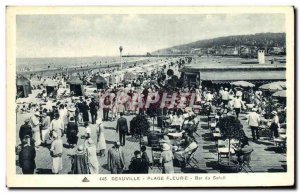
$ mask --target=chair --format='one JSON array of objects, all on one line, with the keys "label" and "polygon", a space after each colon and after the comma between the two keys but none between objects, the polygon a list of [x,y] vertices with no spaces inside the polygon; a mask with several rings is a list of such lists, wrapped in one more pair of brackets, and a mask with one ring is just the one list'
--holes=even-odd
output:
[{"label": "chair", "polygon": [[160,161],[162,151],[161,150],[160,145],[159,147],[155,146],[153,147],[152,145],[151,149],[152,159],[151,169],[153,169],[153,167],[157,167],[160,171],[161,170],[161,166],[162,168]]},{"label": "chair", "polygon": [[195,168],[195,167],[199,169],[198,164],[197,166],[198,161],[194,158],[196,152],[199,146],[198,146],[193,150],[192,151],[186,158],[185,161],[185,166],[188,165],[193,168]]},{"label": "chair", "polygon": [[194,133],[199,137],[201,136],[197,133],[199,126],[200,121],[196,121],[198,122],[194,125]]},{"label": "chair", "polygon": [[242,159],[240,163],[240,168],[246,172],[246,173],[250,172],[246,170],[249,169],[251,173],[252,171],[253,173],[253,171],[250,165],[251,157],[251,153],[252,155],[253,150],[249,152],[243,154]]}]

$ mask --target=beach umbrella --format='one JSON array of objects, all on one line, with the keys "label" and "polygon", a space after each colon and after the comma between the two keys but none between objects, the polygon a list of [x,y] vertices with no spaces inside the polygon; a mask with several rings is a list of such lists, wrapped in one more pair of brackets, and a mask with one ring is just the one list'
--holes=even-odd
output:
[{"label": "beach umbrella", "polygon": [[280,90],[282,91],[278,91],[273,94],[272,95],[272,96],[277,97],[286,98],[286,90]]},{"label": "beach umbrella", "polygon": [[270,91],[276,92],[277,91],[285,90],[286,88],[286,82],[282,81],[277,81],[279,82],[274,82],[266,84],[263,85],[259,87],[260,89]]},{"label": "beach umbrella", "polygon": [[230,83],[231,85],[243,87],[255,87],[255,85],[249,82],[245,81],[237,81]]},{"label": "beach umbrella", "polygon": [[45,80],[45,82],[43,84],[44,86],[53,87],[57,86],[59,84],[57,82],[51,79],[49,79]]}]

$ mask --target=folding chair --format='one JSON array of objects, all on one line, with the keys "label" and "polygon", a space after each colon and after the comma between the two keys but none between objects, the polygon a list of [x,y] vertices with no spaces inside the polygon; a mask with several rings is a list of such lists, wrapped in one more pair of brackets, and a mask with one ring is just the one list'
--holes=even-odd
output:
[{"label": "folding chair", "polygon": [[[251,153],[252,155],[253,149],[252,151],[245,153],[242,158],[242,162],[240,164],[240,168],[246,172],[246,173],[250,172],[254,172],[253,171],[250,165],[251,157]],[[247,171],[247,169],[249,170],[251,171]]]},{"label": "folding chair", "polygon": [[193,168],[195,168],[195,167],[199,169],[198,165],[197,164],[198,162],[194,157],[197,150],[198,149],[198,145],[196,149],[195,147],[194,151],[193,149],[192,152],[186,157],[185,162],[185,166],[188,165]]}]

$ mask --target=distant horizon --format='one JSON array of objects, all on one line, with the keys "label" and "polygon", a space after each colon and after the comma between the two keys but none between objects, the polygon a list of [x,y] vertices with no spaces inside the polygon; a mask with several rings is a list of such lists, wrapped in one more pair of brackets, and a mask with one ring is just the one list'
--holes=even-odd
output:
[{"label": "distant horizon", "polygon": [[[284,33],[284,34],[287,32],[257,32],[259,33],[248,34],[232,35],[220,36],[212,38],[204,39],[197,40],[192,42],[188,42],[183,44],[170,46],[171,47],[160,48],[156,50],[150,51],[148,51],[149,53],[159,51],[157,50],[162,50],[183,45],[188,44],[199,41],[215,39],[220,38],[234,36],[254,35],[259,34],[269,34],[267,33],[275,34]],[[102,57],[118,57],[121,55],[105,55],[107,56],[101,55],[93,55],[89,56],[61,56],[55,57],[50,56],[40,57],[18,57],[15,59],[29,59],[46,58],[85,58]],[[123,54],[123,56],[132,55],[145,55],[148,53],[143,53],[145,54]]]},{"label": "distant horizon", "polygon": [[123,45],[123,55],[144,54],[161,49],[189,43],[202,40],[235,35],[243,35],[261,33],[285,33],[285,14],[228,14],[116,14],[88,14],[58,15],[17,15],[16,20],[16,57],[21,58],[60,57],[64,57],[119,56],[119,47]]}]

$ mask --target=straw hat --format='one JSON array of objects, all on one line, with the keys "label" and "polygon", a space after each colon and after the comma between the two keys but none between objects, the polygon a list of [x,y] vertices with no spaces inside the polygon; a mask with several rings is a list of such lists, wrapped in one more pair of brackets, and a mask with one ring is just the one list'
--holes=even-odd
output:
[{"label": "straw hat", "polygon": [[30,121],[29,117],[27,120],[26,118],[24,122],[26,123],[29,123]]},{"label": "straw hat", "polygon": [[73,106],[71,106],[68,110],[72,112],[75,112],[76,108]]},{"label": "straw hat", "polygon": [[35,112],[34,115],[39,116],[40,116],[40,113],[39,112]]},{"label": "straw hat", "polygon": [[271,114],[276,115],[277,115],[277,112],[276,111],[272,111]]},{"label": "straw hat", "polygon": [[162,149],[163,151],[167,151],[170,150],[170,146],[167,144],[165,143],[161,146],[163,146]]},{"label": "straw hat", "polygon": [[186,107],[185,110],[185,112],[192,112],[193,111],[191,107]]},{"label": "straw hat", "polygon": [[82,145],[78,146],[78,147],[76,151],[76,153],[83,153],[84,152],[84,148],[83,145]]},{"label": "straw hat", "polygon": [[257,111],[257,108],[252,108],[252,111],[255,112]]}]

